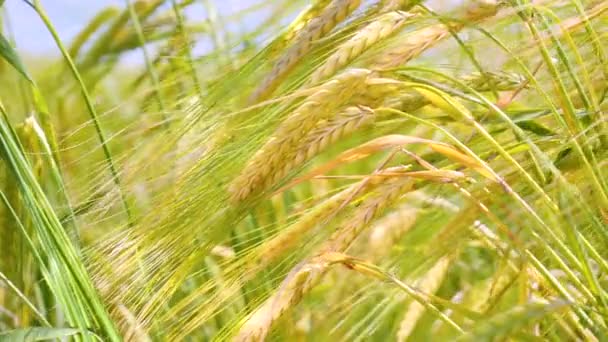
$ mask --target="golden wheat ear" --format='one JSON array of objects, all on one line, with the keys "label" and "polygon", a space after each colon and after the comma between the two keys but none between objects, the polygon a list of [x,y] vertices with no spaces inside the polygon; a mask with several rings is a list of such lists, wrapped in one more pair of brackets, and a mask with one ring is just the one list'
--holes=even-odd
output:
[{"label": "golden wheat ear", "polygon": [[279,125],[273,134],[248,162],[241,174],[232,182],[229,188],[233,201],[237,202],[245,199],[251,195],[265,190],[289,171],[286,167],[286,163],[296,151],[302,140],[318,121],[331,115],[348,101],[353,95],[362,91],[365,87],[365,80],[371,75],[371,71],[364,69],[353,69],[345,72],[319,86],[315,92],[307,98],[288,116]]},{"label": "golden wheat ear", "polygon": [[333,0],[327,7],[307,24],[293,39],[293,43],[279,59],[268,75],[263,79],[261,83],[253,92],[250,98],[249,103],[255,103],[267,99],[295,66],[310,50],[314,42],[328,33],[339,23],[343,20],[360,5],[361,0]]}]

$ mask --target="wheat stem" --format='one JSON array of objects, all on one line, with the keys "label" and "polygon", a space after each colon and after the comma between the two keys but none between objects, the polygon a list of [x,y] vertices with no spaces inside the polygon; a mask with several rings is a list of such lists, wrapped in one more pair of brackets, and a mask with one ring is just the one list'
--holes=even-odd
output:
[{"label": "wheat stem", "polygon": [[51,34],[56,44],[61,52],[73,75],[79,85],[88,111],[93,122],[96,133],[100,141],[103,152],[114,183],[119,191],[122,204],[129,224],[131,225],[135,222],[123,188],[121,184],[120,178],[104,133],[91,97],[82,77],[75,64],[62,42],[58,34],[41,4],[40,0],[35,0],[34,4],[34,8],[41,19]]}]

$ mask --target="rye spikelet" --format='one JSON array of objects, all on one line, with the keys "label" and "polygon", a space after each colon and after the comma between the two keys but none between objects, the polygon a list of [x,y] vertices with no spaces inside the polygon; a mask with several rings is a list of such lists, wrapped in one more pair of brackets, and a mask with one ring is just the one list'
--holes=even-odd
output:
[{"label": "rye spikelet", "polygon": [[350,39],[339,46],[336,50],[310,77],[309,83],[315,84],[333,75],[339,70],[348,64],[374,44],[391,35],[402,27],[412,15],[408,13],[399,11],[384,14],[374,21],[363,28]]},{"label": "rye spikelet", "polygon": [[289,116],[282,122],[267,142],[254,154],[238,177],[234,180],[229,189],[233,201],[240,201],[257,191],[265,189],[282,177],[290,170],[284,161],[299,147],[300,142],[315,125],[320,120],[327,118],[345,104],[354,94],[362,92],[366,85],[365,81],[372,72],[365,69],[353,69],[345,72],[320,86],[316,92],[310,96]]},{"label": "rye spikelet", "polygon": [[273,92],[297,63],[311,48],[314,42],[328,33],[339,23],[344,20],[347,16],[359,6],[361,0],[333,0],[319,15],[311,20],[306,27],[301,30],[296,36],[293,44],[279,59],[268,75],[264,78],[259,87],[255,89],[250,98],[250,103],[255,103],[265,99]]}]

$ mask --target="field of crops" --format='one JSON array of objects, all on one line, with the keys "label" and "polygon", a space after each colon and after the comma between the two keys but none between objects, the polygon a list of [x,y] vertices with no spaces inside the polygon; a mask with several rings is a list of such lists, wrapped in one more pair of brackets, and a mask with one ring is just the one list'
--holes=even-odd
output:
[{"label": "field of crops", "polygon": [[129,0],[102,9],[71,38],[61,36],[47,10],[51,0],[6,0],[23,2],[45,29],[56,55],[25,53],[14,25],[18,20],[0,0],[0,341],[78,340],[88,341],[608,341],[608,1],[595,0],[247,0],[231,11],[218,10],[217,0]]}]

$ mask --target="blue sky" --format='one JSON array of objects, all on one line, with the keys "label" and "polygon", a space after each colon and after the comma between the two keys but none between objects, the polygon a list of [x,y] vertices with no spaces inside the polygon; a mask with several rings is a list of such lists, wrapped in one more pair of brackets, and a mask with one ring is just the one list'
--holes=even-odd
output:
[{"label": "blue sky", "polygon": [[[21,0],[6,0],[5,5],[14,31],[19,50],[29,55],[48,54],[59,55],[50,35],[32,9]],[[102,8],[112,5],[122,7],[127,3],[123,0],[41,0],[48,14],[64,42],[69,42],[90,19]],[[237,11],[252,5],[255,0],[211,0],[221,15]],[[192,20],[204,20],[207,16],[202,5],[202,0],[196,3],[187,14]]]}]

